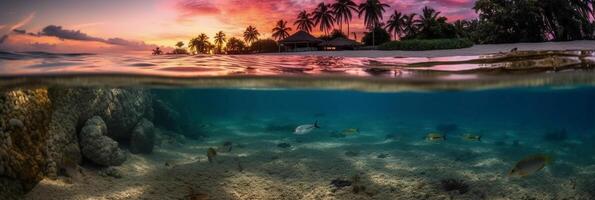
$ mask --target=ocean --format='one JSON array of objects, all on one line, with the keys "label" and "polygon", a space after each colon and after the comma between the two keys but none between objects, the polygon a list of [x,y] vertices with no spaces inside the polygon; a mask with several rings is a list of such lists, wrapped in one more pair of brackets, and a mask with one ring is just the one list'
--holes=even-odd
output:
[{"label": "ocean", "polygon": [[[4,133],[12,141],[0,149],[38,158],[32,165],[9,165],[10,170],[0,170],[5,180],[20,181],[25,199],[583,199],[595,199],[595,77],[592,51],[549,51],[478,56],[431,58],[352,58],[309,56],[126,56],[82,54],[0,53],[0,84],[4,109],[0,113]],[[12,154],[2,155],[0,151],[1,158],[9,163],[22,163]],[[39,110],[43,111],[36,120],[29,119]],[[38,172],[34,179],[27,175],[31,170]],[[30,146],[40,152],[23,150]],[[90,120],[97,115],[102,123]]]}]

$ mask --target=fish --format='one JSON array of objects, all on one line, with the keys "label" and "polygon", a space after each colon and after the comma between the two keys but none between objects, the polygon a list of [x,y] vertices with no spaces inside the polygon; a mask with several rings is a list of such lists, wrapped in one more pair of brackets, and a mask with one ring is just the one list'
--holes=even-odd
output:
[{"label": "fish", "polygon": [[446,140],[446,136],[442,134],[438,133],[430,133],[426,135],[425,139],[429,141],[441,141]]},{"label": "fish", "polygon": [[357,128],[349,128],[347,129],[346,129],[342,131],[341,130],[341,135],[347,136],[351,136],[356,134],[359,133],[359,129]]},{"label": "fish", "polygon": [[212,163],[213,159],[216,157],[217,153],[215,149],[211,148],[210,147],[207,151],[207,155],[209,163]]},{"label": "fish", "polygon": [[514,167],[509,171],[508,176],[514,176],[523,177],[528,176],[537,172],[544,168],[545,166],[550,164],[553,160],[551,156],[547,155],[532,155],[524,158],[516,163]]},{"label": "fish", "polygon": [[229,141],[225,141],[227,142],[223,142],[225,143],[220,147],[218,149],[219,152],[231,152],[232,148],[233,144],[232,146],[233,143]]},{"label": "fish", "polygon": [[313,124],[309,124],[301,125],[295,128],[294,133],[294,134],[298,135],[302,135],[310,133],[312,131],[317,128],[321,128],[318,125],[318,121],[317,121]]},{"label": "fish", "polygon": [[481,141],[481,137],[483,136],[471,134],[466,134],[462,136],[463,139],[467,141]]}]

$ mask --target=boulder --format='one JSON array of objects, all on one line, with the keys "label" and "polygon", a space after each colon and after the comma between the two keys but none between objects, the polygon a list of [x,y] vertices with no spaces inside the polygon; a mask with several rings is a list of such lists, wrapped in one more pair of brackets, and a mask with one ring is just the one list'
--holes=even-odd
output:
[{"label": "boulder", "polygon": [[118,147],[118,143],[109,137],[106,136],[107,132],[106,133],[107,127],[101,118],[96,116],[87,121],[85,125],[82,129],[79,136],[80,138],[80,144],[82,155],[86,158],[95,163],[99,165],[108,166],[118,166],[122,164],[127,158],[126,153]]},{"label": "boulder", "polygon": [[94,116],[100,116],[108,126],[106,127],[108,136],[121,144],[128,144],[132,131],[138,122],[144,118],[153,119],[152,96],[148,90],[140,89],[104,88],[52,88],[47,90],[53,105],[53,112],[51,117],[50,132],[49,151],[51,163],[48,167],[48,176],[53,177],[57,176],[57,169],[64,168],[60,164],[62,160],[71,160],[75,162],[80,163],[82,159],[79,141],[79,133],[86,121]]},{"label": "boulder", "polygon": [[47,149],[49,135],[47,131],[51,112],[51,101],[49,100],[47,90],[41,89],[17,89],[10,91],[0,91],[0,199],[18,199],[20,195],[24,194],[34,187],[44,176],[44,171],[48,162]]},{"label": "boulder", "polygon": [[137,154],[148,154],[152,153],[155,142],[155,129],[153,123],[146,119],[142,119],[137,125],[133,131],[130,142],[130,152]]},{"label": "boulder", "polygon": [[182,119],[182,118],[179,112],[175,111],[175,110],[172,105],[169,104],[162,100],[157,99],[153,99],[153,106],[155,117],[154,121],[156,126],[164,128],[173,131],[179,132],[180,130],[179,123]]}]

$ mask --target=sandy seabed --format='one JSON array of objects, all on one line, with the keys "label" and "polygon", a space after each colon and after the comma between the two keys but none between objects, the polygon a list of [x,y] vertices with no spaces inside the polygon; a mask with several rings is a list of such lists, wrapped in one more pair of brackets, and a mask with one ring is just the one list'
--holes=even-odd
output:
[{"label": "sandy seabed", "polygon": [[[332,137],[333,131],[322,129],[306,136],[296,136],[286,132],[247,131],[240,129],[234,129],[232,125],[218,124],[217,127],[228,127],[218,131],[229,133],[213,135],[202,141],[169,138],[165,131],[158,131],[160,142],[152,155],[131,155],[124,164],[116,168],[123,174],[122,178],[105,177],[98,174],[97,170],[84,168],[84,179],[75,181],[63,176],[56,180],[45,179],[27,195],[25,199],[65,199],[189,199],[191,193],[195,194],[196,199],[352,199],[579,199],[591,199],[595,193],[595,158],[589,155],[585,164],[575,165],[572,161],[560,160],[535,175],[524,178],[510,178],[505,174],[521,155],[541,149],[555,148],[549,144],[527,147],[531,139],[521,138],[518,146],[510,144],[515,134],[504,134],[484,139],[480,145],[456,139],[435,143],[422,140],[418,134],[405,134],[386,140],[384,134],[375,129],[365,130],[356,135],[342,138]],[[449,178],[460,179],[469,185],[469,190],[462,195],[457,191],[446,192],[441,188],[440,181]],[[366,186],[364,190],[354,194],[353,186],[335,188],[329,183],[335,179],[351,180],[354,175],[361,177],[358,185]],[[208,162],[206,152],[209,147],[220,148],[225,141],[234,143],[231,152],[220,152],[213,163]],[[565,145],[556,147],[564,154],[565,149],[571,152],[583,147],[580,142],[568,141]],[[281,148],[276,145],[284,142],[292,145],[288,148]],[[420,132],[425,130],[406,130],[402,132]],[[383,153],[387,158],[380,158]]]}]

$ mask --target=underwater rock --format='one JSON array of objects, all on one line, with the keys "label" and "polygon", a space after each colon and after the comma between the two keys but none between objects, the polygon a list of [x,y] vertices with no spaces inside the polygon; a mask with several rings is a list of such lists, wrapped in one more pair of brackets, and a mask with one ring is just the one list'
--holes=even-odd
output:
[{"label": "underwater rock", "polygon": [[181,120],[181,116],[179,112],[175,111],[175,110],[172,105],[169,104],[164,101],[160,100],[154,100],[153,103],[153,107],[155,115],[155,120],[154,118],[155,126],[162,127],[166,129],[179,132],[180,128],[177,123]]},{"label": "underwater rock", "polygon": [[103,132],[105,124],[99,116],[95,116],[87,121],[85,125],[82,129],[80,135],[80,144],[82,153],[84,157],[88,159],[97,164],[105,166],[117,166],[122,164],[127,158],[127,157],[124,151],[118,148],[118,143],[105,135],[108,133]]},{"label": "underwater rock", "polygon": [[447,192],[454,191],[458,191],[460,195],[461,194],[464,194],[469,191],[469,187],[463,180],[455,179],[451,179],[444,179],[440,180],[440,185],[442,190]]},{"label": "underwater rock", "polygon": [[123,177],[121,172],[115,168],[113,167],[108,167],[99,171],[98,175],[105,177],[111,177],[119,179]]},{"label": "underwater rock", "polygon": [[[87,120],[94,116],[100,116],[107,125],[105,133],[109,133],[109,137],[119,142],[128,143],[133,130],[138,123],[142,118],[153,119],[152,96],[149,90],[141,89],[101,88],[72,88],[55,87],[46,90],[52,103],[51,121],[49,127],[50,136],[47,147],[47,150],[50,162],[54,162],[57,167],[47,167],[47,174],[56,174],[55,170],[61,168],[59,161],[65,158],[73,160],[80,164],[82,160],[82,155],[79,143],[80,140],[79,135],[80,128],[85,124]],[[29,127],[29,123],[25,123]]]},{"label": "underwater rock", "polygon": [[13,118],[9,120],[9,126],[14,129],[20,129],[24,128],[24,125],[22,121],[18,119],[14,118]]},{"label": "underwater rock", "polygon": [[47,90],[43,89],[17,89],[10,91],[4,91],[0,92],[0,130],[0,163],[0,199],[21,199],[21,195],[27,192],[35,186],[45,175],[44,171],[49,163],[47,152],[48,141],[50,136],[48,129],[52,108],[52,102],[49,100]]},{"label": "underwater rock", "polygon": [[132,134],[130,142],[130,152],[137,154],[148,154],[152,153],[155,142],[155,129],[153,123],[146,119],[142,119],[137,125]]},{"label": "underwater rock", "polygon": [[[90,118],[95,115],[100,116],[106,121],[110,130],[106,133],[125,136],[117,139],[126,143],[135,125],[143,118],[153,119],[152,98],[148,90],[140,89],[75,88],[54,87],[49,89],[45,88],[35,89],[18,89],[0,92],[0,125],[3,129],[0,135],[0,169],[4,169],[0,176],[0,196],[10,199],[30,190],[44,177],[56,178],[60,169],[64,169],[61,163],[65,159],[71,160],[75,163],[80,163],[82,159],[78,129]],[[12,128],[12,124],[23,128]]]},{"label": "underwater rock", "polygon": [[340,188],[347,187],[352,185],[352,182],[347,180],[337,179],[333,179],[335,180],[332,180],[330,184],[336,188]]},{"label": "underwater rock", "polygon": [[279,143],[277,146],[277,147],[282,148],[289,148],[292,146],[288,143]]}]

